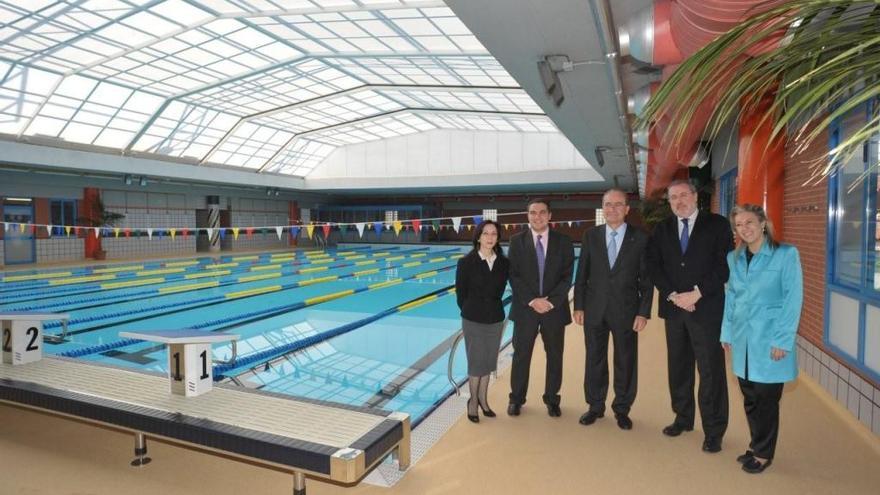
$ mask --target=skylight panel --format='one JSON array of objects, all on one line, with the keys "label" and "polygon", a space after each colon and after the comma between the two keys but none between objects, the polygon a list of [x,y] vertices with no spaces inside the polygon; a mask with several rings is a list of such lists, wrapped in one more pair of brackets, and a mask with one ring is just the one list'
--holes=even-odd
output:
[{"label": "skylight panel", "polygon": [[467,27],[456,17],[432,17],[432,21],[445,35],[470,35],[471,33]]},{"label": "skylight panel", "polygon": [[445,36],[415,36],[414,40],[430,51],[443,52],[460,52],[459,47]]},{"label": "skylight panel", "polygon": [[443,34],[428,20],[423,18],[418,18],[416,19],[395,19],[393,22],[407,33],[413,36],[435,36]]},{"label": "skylight panel", "polygon": [[464,51],[475,52],[484,52],[486,51],[485,47],[481,44],[475,36],[471,35],[463,35],[459,36],[450,36],[450,39],[459,47]]},{"label": "skylight panel", "polygon": [[151,7],[150,10],[168,19],[177,19],[186,20],[186,24],[193,25],[203,22],[213,16],[208,12],[181,0],[167,0],[159,4]]},{"label": "skylight panel", "polygon": [[343,21],[339,22],[327,22],[323,24],[325,28],[333,32],[336,36],[346,38],[362,38],[370,36],[369,34],[352,22],[348,21]]},{"label": "skylight panel", "polygon": [[140,11],[119,21],[123,25],[148,32],[157,37],[163,37],[181,28],[183,26],[168,21],[158,16],[152,14],[146,11]]},{"label": "skylight panel", "polygon": [[397,36],[396,32],[384,22],[380,20],[362,20],[357,22],[358,27],[371,35],[375,37]]}]

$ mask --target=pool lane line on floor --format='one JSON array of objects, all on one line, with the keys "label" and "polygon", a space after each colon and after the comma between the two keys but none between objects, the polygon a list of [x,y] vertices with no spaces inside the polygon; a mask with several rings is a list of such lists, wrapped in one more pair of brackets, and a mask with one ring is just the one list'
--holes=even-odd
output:
[{"label": "pool lane line on floor", "polygon": [[[436,290],[424,295],[353,322],[348,323],[332,329],[326,330],[292,342],[244,356],[238,357],[234,363],[214,365],[214,380],[219,381],[225,378],[226,373],[237,369],[258,367],[282,358],[286,355],[325,341],[352,331],[394,314],[400,313],[416,307],[436,300],[444,296],[455,292],[454,284]],[[222,329],[212,330],[217,331]]]},{"label": "pool lane line on floor", "polygon": [[[81,287],[75,289],[54,291],[48,294],[40,290],[36,292],[42,297],[33,297],[33,292],[21,294],[14,300],[3,300],[2,305],[12,306],[26,301],[31,302],[64,297],[72,297],[129,287],[135,287],[188,280],[194,280],[211,276],[225,276],[257,271],[266,271],[270,269],[278,269],[282,271],[286,268],[307,265],[314,262],[304,262],[300,261],[289,264],[272,263],[260,265],[253,265],[236,270],[231,270],[227,272],[210,272],[194,273],[186,275],[180,274],[159,278],[147,278],[133,281],[117,282]],[[354,264],[367,264],[381,260],[390,253],[385,252],[372,254],[373,259],[362,261],[355,261]],[[325,262],[322,258],[320,265],[310,269],[314,271],[322,271],[328,269],[323,267],[323,263],[331,263],[334,258],[327,258]],[[43,306],[28,306],[16,310],[32,310],[56,305],[52,304]],[[400,252],[405,254],[417,253],[409,257],[416,257],[423,249],[415,249]],[[131,294],[137,296],[148,294],[153,292],[147,291]],[[454,248],[448,250],[440,251],[436,253],[445,253],[458,250]],[[108,298],[114,299],[119,297],[115,295]],[[307,270],[301,273],[309,273]]]},{"label": "pool lane line on floor", "polygon": [[[170,280],[181,278],[196,278],[210,276],[203,273],[222,270],[228,268],[239,268],[235,272],[259,270],[258,266],[268,266],[287,263],[292,261],[291,265],[330,263],[333,259],[330,254],[322,253],[320,255],[297,257],[292,256],[281,258],[268,257],[261,263],[259,259],[243,263],[243,261],[218,264],[194,264],[190,266],[137,271],[129,273],[121,273],[75,277],[67,279],[53,280],[44,283],[6,287],[0,284],[0,294],[19,293],[24,290],[37,291],[36,294],[44,294],[46,288],[58,288],[62,290],[53,291],[52,295],[60,295],[77,290],[64,290],[66,285],[77,285],[95,282],[106,282],[98,286],[118,284],[138,285],[132,279],[151,277],[173,274]],[[364,254],[358,254],[351,256],[339,256],[345,259],[353,259],[366,258]],[[419,252],[429,249],[425,247],[403,251],[397,251],[402,253]],[[26,294],[17,294],[16,300],[35,294],[31,292]],[[388,250],[384,250],[384,254],[393,254]],[[200,270],[203,274],[196,275]],[[118,282],[109,282],[112,279]]]},{"label": "pool lane line on floor", "polygon": [[[113,322],[81,329],[67,331],[68,336],[82,334],[124,324],[147,320],[149,319],[217,305],[233,300],[257,296],[272,292],[294,289],[304,286],[358,276],[355,272],[341,276],[324,277],[320,282],[316,282],[312,279],[304,284],[297,282],[283,286],[270,286],[271,291],[265,291],[255,292],[251,290],[230,294],[220,295],[172,304],[158,306],[144,309],[138,312],[161,310],[169,308],[176,308],[171,310]],[[455,265],[444,267],[414,275],[410,277],[369,284],[368,289],[373,289],[397,284],[410,279],[424,278],[455,267]],[[316,304],[339,297],[353,294],[353,289],[314,297],[306,300],[306,305]],[[68,323],[68,327],[74,324],[111,318],[135,313],[133,312],[126,312],[121,314],[101,315],[81,320],[71,319]],[[60,323],[47,323],[44,328],[52,328],[60,326]],[[381,270],[398,269],[402,267],[391,265]],[[200,328],[204,324],[192,325],[186,328]],[[461,255],[454,255],[448,259],[457,259]],[[188,307],[178,307],[183,304],[188,304]]]},{"label": "pool lane line on floor", "polygon": [[[0,269],[0,273],[6,273],[0,279],[0,283],[47,279],[93,273],[110,273],[138,269],[150,269],[166,267],[185,266],[198,264],[225,263],[236,259],[249,258],[256,256],[261,258],[290,257],[295,257],[300,254],[304,256],[312,256],[312,253],[321,253],[327,251],[310,251],[299,249],[267,253],[260,253],[256,255],[244,255],[240,256],[228,255],[222,255],[217,257],[209,256],[200,256],[189,258],[174,258],[170,261],[155,260],[137,261],[123,261],[110,264],[104,264],[88,266],[76,266],[68,268],[60,268],[61,272],[42,272],[33,269],[12,271],[4,271]],[[341,251],[333,251],[339,254],[356,254],[361,251],[371,249],[373,246],[357,246]],[[389,246],[389,250],[397,249],[401,246]]]},{"label": "pool lane line on floor", "polygon": [[[218,331],[291,312],[307,307],[358,293],[379,289],[421,278],[425,278],[427,273],[434,274],[453,269],[456,265],[448,266],[412,275],[408,277],[395,279],[388,281],[368,284],[354,288],[309,298],[298,302],[222,318],[186,327],[190,329],[203,329],[207,327],[222,324],[227,325],[207,331]],[[133,344],[132,339],[125,339],[112,342],[64,351],[56,355],[67,357],[81,357],[87,355],[116,349]],[[213,305],[218,303],[213,303],[194,308],[192,307],[162,314],[149,316],[120,323],[128,323],[188,310]],[[87,331],[110,327],[120,324],[115,323],[89,329]],[[150,347],[150,352],[161,349],[163,345]],[[75,332],[68,332],[69,336]],[[80,329],[79,333],[85,333]],[[231,324],[232,320],[237,323]]]},{"label": "pool lane line on floor", "polygon": [[[166,287],[131,293],[92,297],[89,301],[111,301],[82,306],[74,306],[86,301],[73,301],[65,303],[49,303],[14,308],[18,311],[33,311],[50,309],[67,312],[84,310],[116,304],[121,297],[125,297],[125,302],[129,302],[203,290],[225,287],[242,283],[246,283],[330,270],[352,266],[365,266],[369,264],[377,264],[388,259],[376,258],[362,262],[342,263],[335,265],[323,265],[318,267],[295,270],[284,273],[293,266],[283,266],[277,271],[213,281]],[[412,262],[401,265],[404,267],[415,266],[411,263],[421,264],[421,262]],[[72,295],[58,296],[59,297],[75,297],[84,293]],[[432,257],[432,261],[440,261],[439,257]],[[416,253],[413,257],[421,257],[421,253]],[[86,293],[102,292],[99,290]],[[181,280],[173,280],[170,282],[176,282]],[[164,283],[160,281],[155,283]]]}]

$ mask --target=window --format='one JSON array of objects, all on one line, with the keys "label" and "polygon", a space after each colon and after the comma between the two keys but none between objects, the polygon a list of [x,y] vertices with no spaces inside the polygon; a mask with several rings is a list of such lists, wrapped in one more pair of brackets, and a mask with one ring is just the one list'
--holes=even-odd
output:
[{"label": "window", "polygon": [[603,210],[600,208],[595,210],[595,225],[604,225],[606,222]]},{"label": "window", "polygon": [[73,226],[78,225],[76,213],[76,200],[50,200],[50,221],[51,225],[64,226]]},{"label": "window", "polygon": [[483,220],[488,220],[497,221],[497,209],[484,209],[482,214]]},{"label": "window", "polygon": [[386,210],[385,213],[385,223],[389,224],[394,222],[398,220],[398,211],[392,210]]},{"label": "window", "polygon": [[723,174],[719,181],[720,196],[719,197],[719,213],[723,216],[728,217],[736,204],[737,192],[737,168],[733,168],[733,169]]},{"label": "window", "polygon": [[[828,261],[825,333],[825,343],[859,369],[876,378],[880,378],[880,260],[880,235],[877,228],[880,215],[878,208],[878,167],[880,163],[880,148],[876,134],[864,143],[862,151],[843,163],[829,181],[829,218],[828,243],[830,256]],[[875,102],[845,116],[832,129],[830,146],[833,147],[871,116]]]}]

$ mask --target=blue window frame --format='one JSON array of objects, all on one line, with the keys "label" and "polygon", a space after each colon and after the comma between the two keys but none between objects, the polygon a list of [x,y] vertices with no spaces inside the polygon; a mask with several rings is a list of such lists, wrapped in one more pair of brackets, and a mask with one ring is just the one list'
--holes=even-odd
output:
[{"label": "blue window frame", "polygon": [[[824,339],[825,344],[857,368],[880,382],[880,232],[877,227],[880,216],[878,208],[880,153],[877,133],[862,145],[862,152],[852,157],[831,176],[828,185],[828,227],[827,240],[828,252]],[[836,122],[832,125],[829,144],[832,149],[856,126],[863,125],[874,113],[879,101],[873,101]]]},{"label": "blue window frame", "polygon": [[50,200],[50,224],[57,226],[73,226],[77,225],[76,206],[76,200],[62,199],[57,199],[55,200]]},{"label": "blue window frame", "polygon": [[737,194],[737,167],[723,174],[719,180],[719,213],[723,216],[728,217],[736,204]]}]

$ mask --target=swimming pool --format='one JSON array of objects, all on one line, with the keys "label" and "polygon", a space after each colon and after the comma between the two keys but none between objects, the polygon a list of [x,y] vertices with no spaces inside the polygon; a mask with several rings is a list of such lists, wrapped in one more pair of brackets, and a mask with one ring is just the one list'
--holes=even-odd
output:
[{"label": "swimming pool", "polygon": [[[71,313],[67,337],[62,343],[45,342],[46,353],[164,373],[166,360],[163,346],[118,337],[121,331],[192,328],[208,331],[227,331],[241,335],[236,363],[215,365],[215,377],[245,387],[356,406],[365,406],[407,412],[416,424],[453,391],[446,375],[450,346],[461,325],[453,291],[456,260],[468,250],[463,246],[361,246],[316,252],[301,251],[244,256],[166,260],[63,269],[5,272],[0,285],[0,311],[50,311]],[[461,350],[452,371],[456,382],[466,378],[466,362]],[[215,358],[228,361],[232,348],[227,344],[214,347]],[[59,322],[46,324],[46,334],[60,334]]]}]

